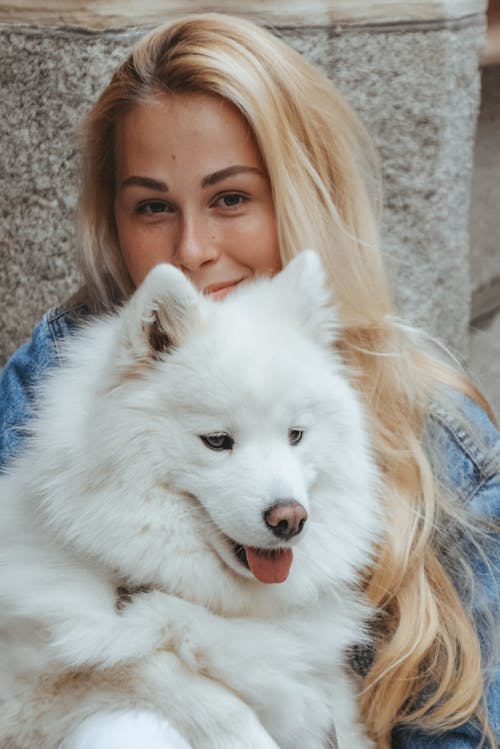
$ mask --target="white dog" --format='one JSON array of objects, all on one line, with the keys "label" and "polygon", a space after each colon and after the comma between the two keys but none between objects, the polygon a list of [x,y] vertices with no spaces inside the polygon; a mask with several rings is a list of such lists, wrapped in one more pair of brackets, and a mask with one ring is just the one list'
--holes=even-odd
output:
[{"label": "white dog", "polygon": [[[372,745],[358,721],[355,685],[346,664],[346,649],[366,640],[365,621],[373,614],[358,588],[361,570],[372,562],[373,546],[382,523],[377,475],[368,445],[361,407],[335,350],[335,322],[318,256],[307,250],[272,279],[261,279],[216,302],[199,294],[176,268],[158,265],[119,314],[94,322],[68,344],[64,364],[47,378],[26,450],[0,482],[0,633],[0,746],[4,749],[54,749],[63,746],[152,749],[186,744],[199,749],[326,749],[334,725],[340,749],[366,749]],[[122,742],[92,740],[96,728],[121,720],[126,717]]]}]

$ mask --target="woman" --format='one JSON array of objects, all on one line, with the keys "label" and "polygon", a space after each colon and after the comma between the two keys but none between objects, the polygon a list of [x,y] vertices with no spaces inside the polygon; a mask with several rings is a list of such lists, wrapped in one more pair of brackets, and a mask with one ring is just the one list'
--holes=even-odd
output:
[{"label": "woman", "polygon": [[222,297],[238,284],[262,273],[272,274],[304,247],[313,246],[321,253],[342,322],[341,351],[367,407],[373,446],[383,475],[390,523],[378,561],[366,577],[366,591],[381,613],[375,627],[376,651],[353,655],[353,663],[364,678],[360,710],[379,747],[446,747],[462,749],[478,746],[482,734],[495,747],[500,735],[500,675],[495,682],[493,670],[495,584],[500,570],[498,542],[489,523],[500,518],[499,438],[487,415],[487,405],[467,379],[433,353],[423,335],[396,321],[377,237],[378,177],[374,152],[366,133],[344,100],[322,74],[274,36],[243,20],[210,14],[189,17],[146,36],[116,73],[86,120],[83,128],[85,168],[81,207],[81,260],[86,284],[84,296],[45,316],[29,344],[18,351],[4,370],[1,396],[5,404],[2,428],[2,459],[20,448],[20,425],[30,417],[29,387],[57,360],[57,343],[91,312],[100,313],[125,299],[158,261],[175,263],[203,292]]}]

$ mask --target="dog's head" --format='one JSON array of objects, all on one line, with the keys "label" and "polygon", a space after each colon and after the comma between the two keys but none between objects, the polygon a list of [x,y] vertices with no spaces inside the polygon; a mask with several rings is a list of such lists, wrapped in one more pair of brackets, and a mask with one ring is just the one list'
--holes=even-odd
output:
[{"label": "dog's head", "polygon": [[379,523],[375,472],[370,455],[360,405],[335,348],[337,323],[317,254],[306,250],[275,276],[240,287],[222,301],[214,301],[199,294],[180,271],[169,265],[157,265],[103,336],[97,388],[87,387],[84,424],[86,437],[82,462],[86,491],[79,507],[66,514],[74,542],[98,555],[134,583],[164,583],[198,599],[211,600],[223,589],[264,587],[290,590],[290,594],[331,584],[351,582],[357,569],[369,561],[372,540]]}]

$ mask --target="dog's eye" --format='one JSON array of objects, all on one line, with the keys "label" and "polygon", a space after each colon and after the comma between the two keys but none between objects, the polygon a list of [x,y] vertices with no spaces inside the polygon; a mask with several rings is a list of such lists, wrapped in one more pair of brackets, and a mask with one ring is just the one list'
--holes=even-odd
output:
[{"label": "dog's eye", "polygon": [[200,435],[200,438],[205,445],[211,449],[218,451],[231,450],[234,444],[234,440],[228,433],[221,432],[202,435]]},{"label": "dog's eye", "polygon": [[298,429],[289,429],[288,436],[290,445],[297,445],[301,440],[305,431]]}]

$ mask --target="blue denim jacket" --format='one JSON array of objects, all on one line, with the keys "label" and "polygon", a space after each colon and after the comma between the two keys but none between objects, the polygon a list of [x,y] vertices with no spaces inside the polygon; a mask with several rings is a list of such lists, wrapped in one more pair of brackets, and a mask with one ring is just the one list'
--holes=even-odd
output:
[{"label": "blue denim jacket", "polygon": [[[441,457],[441,480],[448,485],[457,501],[468,503],[475,513],[500,522],[500,435],[483,410],[465,396],[453,394],[451,409],[437,405],[429,417],[428,436]],[[0,471],[21,446],[23,438],[22,425],[28,421],[32,413],[33,387],[49,367],[57,366],[59,345],[65,337],[90,316],[84,303],[75,302],[48,312],[35,329],[31,341],[23,345],[13,356],[3,370],[0,382]],[[470,722],[441,736],[431,736],[417,730],[398,729],[393,733],[392,749],[471,749],[479,744],[479,734]],[[488,551],[489,565],[471,551],[476,579],[484,583],[499,621],[500,617],[497,586],[500,580],[500,539],[495,537]],[[500,663],[491,667],[488,701],[491,723],[500,744]],[[477,623],[480,638],[482,633],[479,613]]]}]

